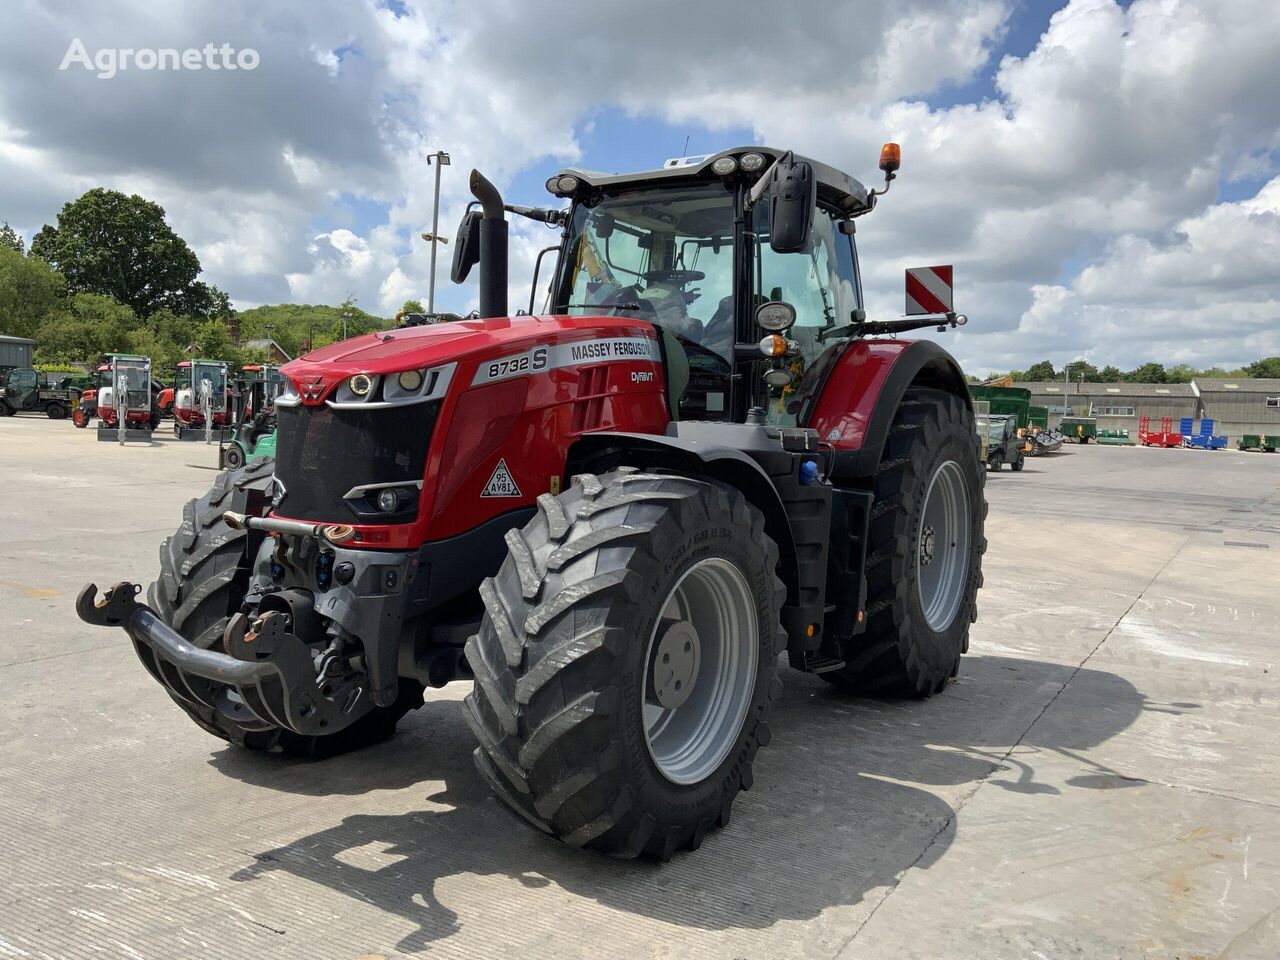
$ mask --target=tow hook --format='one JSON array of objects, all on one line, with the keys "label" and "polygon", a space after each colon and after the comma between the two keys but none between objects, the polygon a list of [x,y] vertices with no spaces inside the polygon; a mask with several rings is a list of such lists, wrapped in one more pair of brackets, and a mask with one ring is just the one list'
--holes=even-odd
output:
[{"label": "tow hook", "polygon": [[141,652],[149,652],[153,672],[177,698],[219,711],[227,710],[226,686],[234,687],[239,701],[263,722],[308,735],[337,732],[374,706],[367,694],[367,678],[362,672],[334,677],[328,669],[318,677],[313,651],[291,632],[291,617],[282,611],[270,611],[252,622],[243,613],[232,617],[223,633],[224,652],[194,646],[137,599],[141,587],[128,581],[115,584],[97,601],[97,585],[89,582],[77,595],[76,610],[82,621],[93,625],[124,628]]}]

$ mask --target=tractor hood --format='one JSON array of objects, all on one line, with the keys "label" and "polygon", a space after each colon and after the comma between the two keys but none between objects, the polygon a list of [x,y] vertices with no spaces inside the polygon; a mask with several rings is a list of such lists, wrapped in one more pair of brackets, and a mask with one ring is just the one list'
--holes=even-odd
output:
[{"label": "tractor hood", "polygon": [[[656,339],[655,327],[642,321],[615,317],[519,316],[479,320],[468,320],[402,328],[368,334],[320,348],[281,367],[281,372],[308,398],[326,394],[341,379],[363,373],[369,375],[392,374],[407,370],[429,368],[456,361],[466,366],[503,358],[543,345],[562,344],[613,337]],[[300,390],[305,382],[312,390]]]}]

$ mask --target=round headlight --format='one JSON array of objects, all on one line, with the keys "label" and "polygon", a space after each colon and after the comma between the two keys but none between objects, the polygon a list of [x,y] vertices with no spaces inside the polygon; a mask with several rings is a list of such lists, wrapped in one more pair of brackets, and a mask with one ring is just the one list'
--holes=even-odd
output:
[{"label": "round headlight", "polygon": [[765,330],[780,332],[788,329],[796,322],[796,313],[792,305],[779,301],[770,301],[761,305],[756,312],[756,323]]},{"label": "round headlight", "polygon": [[750,172],[754,172],[762,168],[765,163],[765,158],[761,155],[757,153],[749,153],[742,156],[739,160],[739,164],[744,171]]},{"label": "round headlight", "polygon": [[386,513],[392,513],[396,511],[399,503],[399,498],[395,490],[391,488],[387,488],[380,491],[377,496],[377,505],[380,510]]},{"label": "round headlight", "polygon": [[737,167],[737,162],[734,157],[728,156],[719,158],[712,163],[712,171],[718,175],[728,175],[736,171]]},{"label": "round headlight", "polygon": [[398,383],[401,388],[407,392],[415,392],[422,386],[423,380],[423,376],[421,372],[417,370],[408,370],[400,373],[398,377]]},{"label": "round headlight", "polygon": [[558,177],[554,175],[546,181],[545,186],[548,192],[554,193],[557,192],[558,186]]},{"label": "round headlight", "polygon": [[766,336],[759,341],[758,347],[761,353],[767,357],[779,357],[784,355],[789,347],[786,338],[776,334],[771,334]]},{"label": "round headlight", "polygon": [[766,371],[764,375],[764,379],[770,386],[777,387],[785,387],[791,384],[793,376],[789,369],[784,368],[772,368]]},{"label": "round headlight", "polygon": [[561,193],[566,194],[574,192],[579,187],[579,181],[577,177],[570,175],[563,175],[558,178],[556,182],[556,190]]},{"label": "round headlight", "polygon": [[368,395],[372,389],[373,383],[372,379],[368,375],[362,374],[358,374],[350,378],[348,385],[352,393],[360,398]]}]

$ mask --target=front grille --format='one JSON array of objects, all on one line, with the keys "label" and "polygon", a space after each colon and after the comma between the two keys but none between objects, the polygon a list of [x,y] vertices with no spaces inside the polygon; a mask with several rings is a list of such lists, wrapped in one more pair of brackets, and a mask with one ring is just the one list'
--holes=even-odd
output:
[{"label": "front grille", "polygon": [[[423,479],[427,452],[440,405],[439,400],[372,410],[332,409],[328,405],[277,407],[278,430],[275,474],[284,489],[284,498],[275,510],[282,516],[310,521],[351,522],[357,520],[344,496],[354,486],[377,483],[413,483]],[[400,523],[413,518],[398,515],[394,518],[360,517],[359,523]]]}]

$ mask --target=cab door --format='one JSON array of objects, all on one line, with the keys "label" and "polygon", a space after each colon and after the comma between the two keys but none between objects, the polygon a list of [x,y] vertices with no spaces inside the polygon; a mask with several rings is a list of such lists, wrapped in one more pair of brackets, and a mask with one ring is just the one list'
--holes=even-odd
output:
[{"label": "cab door", "polygon": [[28,410],[34,407],[37,397],[37,375],[35,371],[30,369],[18,369],[12,371],[10,375],[6,395],[9,401],[14,408],[22,410]]},{"label": "cab door", "polygon": [[862,304],[852,233],[841,216],[820,207],[815,211],[809,241],[803,250],[787,253],[774,252],[768,241],[768,204],[756,206],[754,228],[758,238],[757,295],[760,300],[782,300],[796,309],[796,322],[785,335],[799,346],[798,354],[784,361],[792,376],[789,386],[771,389],[766,421],[779,425],[796,425],[800,406],[797,397],[807,372],[819,365],[824,355],[839,351],[846,338],[829,336],[837,329],[849,325]]}]

